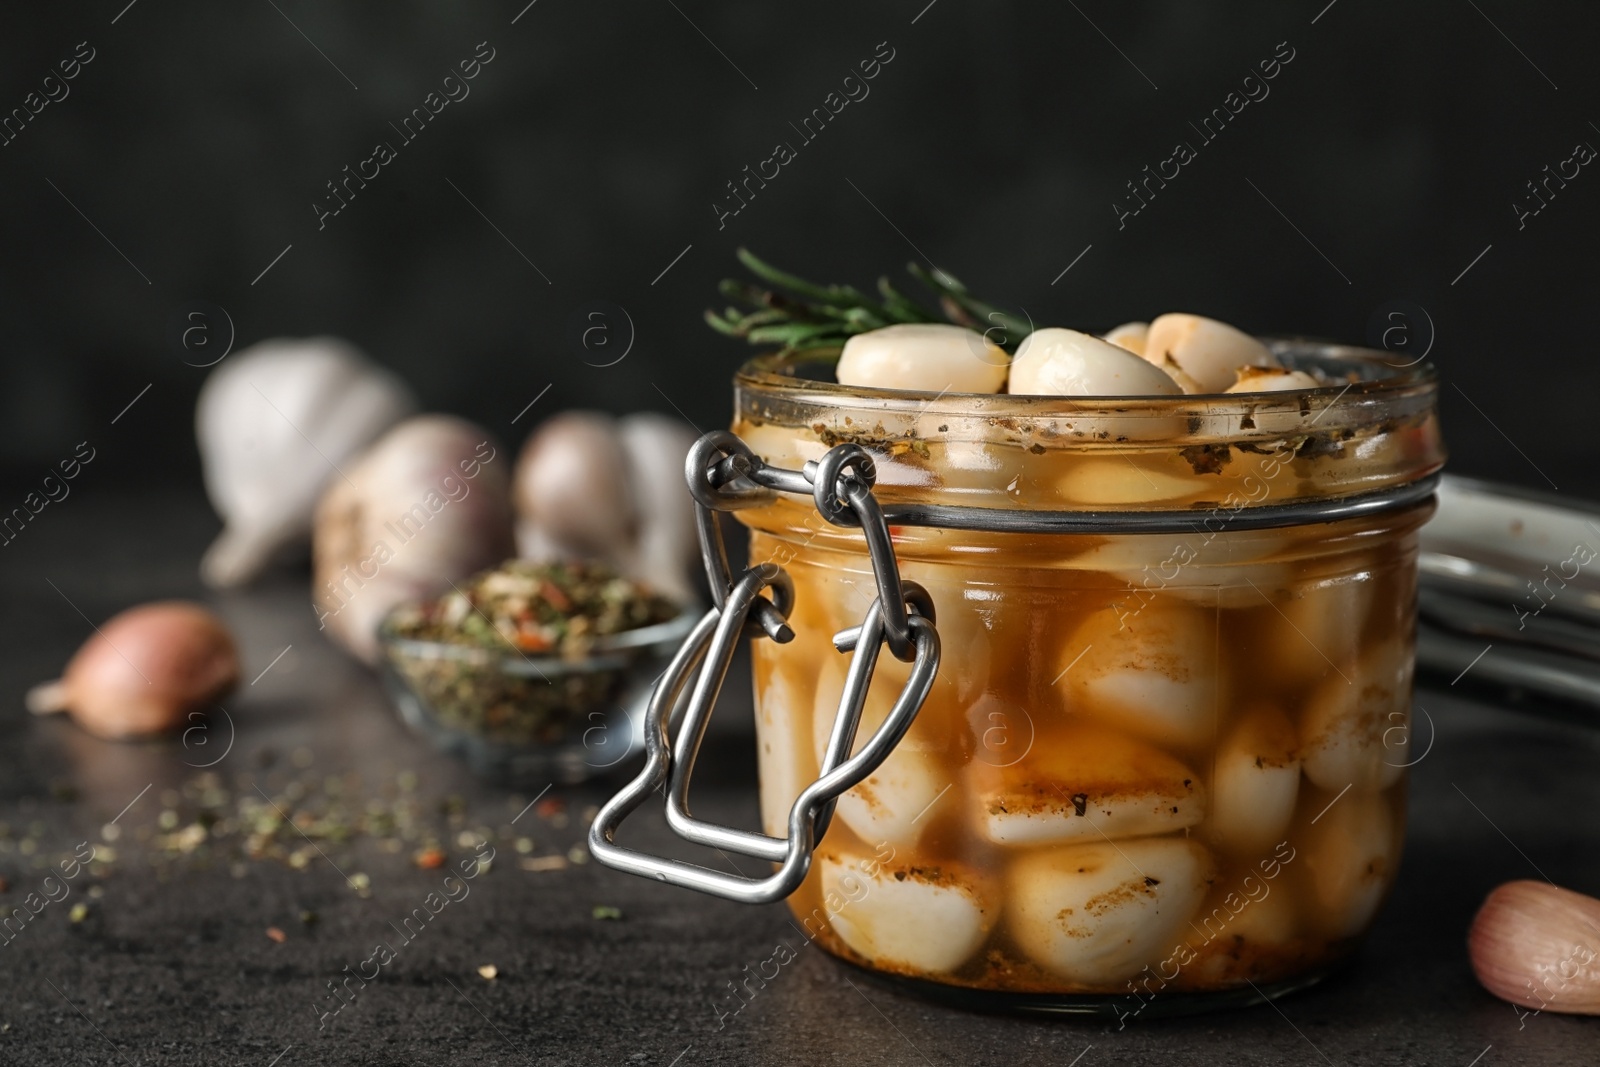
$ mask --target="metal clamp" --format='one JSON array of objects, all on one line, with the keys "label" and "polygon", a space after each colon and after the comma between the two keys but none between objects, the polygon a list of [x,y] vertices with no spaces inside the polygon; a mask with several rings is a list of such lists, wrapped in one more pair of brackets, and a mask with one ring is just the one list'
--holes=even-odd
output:
[{"label": "metal clamp", "polygon": [[[588,833],[590,850],[600,862],[617,869],[742,902],[761,903],[785,898],[799,886],[809,870],[813,848],[827,830],[837,797],[865,779],[889,756],[926,700],[939,666],[940,648],[931,596],[915,583],[901,581],[886,521],[872,491],[876,472],[870,454],[857,445],[840,445],[801,472],[768,466],[732,433],[717,431],[700,438],[686,460],[686,477],[695,502],[702,555],[714,602],[671,661],[652,693],[644,721],[646,764],[640,774],[602,808]],[[788,814],[786,836],[780,838],[696,819],[689,811],[688,788],[702,740],[741,636],[767,637],[784,644],[795,637],[786,620],[793,606],[793,583],[781,567],[769,562],[752,567],[733,579],[717,513],[768,502],[775,491],[812,496],[823,516],[836,525],[863,529],[879,592],[859,625],[834,636],[835,647],[852,655],[818,778],[800,792]],[[681,838],[780,865],[766,878],[747,878],[619,846],[614,839],[621,822],[657,789],[665,791],[667,822]],[[869,686],[883,645],[913,667],[892,708],[873,736],[851,755]],[[669,733],[670,722],[682,718],[675,739]]]}]

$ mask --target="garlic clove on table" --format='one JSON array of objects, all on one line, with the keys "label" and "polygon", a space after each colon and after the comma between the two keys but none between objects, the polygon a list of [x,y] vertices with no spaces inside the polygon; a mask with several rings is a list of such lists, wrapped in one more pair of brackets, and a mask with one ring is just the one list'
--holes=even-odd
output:
[{"label": "garlic clove on table", "polygon": [[1474,919],[1467,939],[1474,973],[1486,989],[1499,998],[1539,1011],[1548,1010],[1561,1013],[1600,1014],[1600,900],[1543,882],[1520,880],[1500,885],[1488,895]]},{"label": "garlic clove on table", "polygon": [[245,584],[257,576],[277,552],[308,539],[317,500],[341,467],[387,429],[414,410],[415,404],[406,385],[347,343],[331,336],[301,340],[277,339],[260,342],[222,362],[203,383],[197,405],[196,430],[206,490],[225,527],[202,559],[201,575],[210,586],[225,588]]},{"label": "garlic clove on table", "polygon": [[842,385],[939,393],[996,393],[1005,385],[1010,358],[1006,352],[975,331],[957,325],[938,323],[896,324],[852,336],[845,342],[836,369],[836,379]]}]

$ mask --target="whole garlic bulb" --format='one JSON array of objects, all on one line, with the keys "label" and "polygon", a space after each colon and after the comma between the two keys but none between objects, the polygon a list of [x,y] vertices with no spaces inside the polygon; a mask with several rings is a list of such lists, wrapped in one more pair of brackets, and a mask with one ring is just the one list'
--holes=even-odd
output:
[{"label": "whole garlic bulb", "polygon": [[313,597],[320,625],[338,643],[368,664],[378,659],[377,628],[385,614],[398,603],[435,595],[474,573],[501,563],[514,552],[507,463],[487,432],[470,422],[445,415],[422,415],[406,421],[387,433],[330,485],[316,509],[313,543]]},{"label": "whole garlic bulb", "polygon": [[685,485],[684,472],[688,452],[700,435],[691,426],[678,419],[649,411],[623,417],[619,423],[622,441],[632,463],[635,509],[639,519],[635,572],[628,572],[632,578],[649,582],[664,595],[683,604],[698,600],[699,579],[690,577],[701,569],[693,499]]},{"label": "whole garlic bulb", "polygon": [[1010,360],[1005,351],[977,332],[958,325],[939,323],[897,324],[855,335],[846,340],[836,368],[836,378],[839,384],[862,387],[944,393],[997,393],[1005,384]]},{"label": "whole garlic bulb", "polygon": [[1014,394],[1063,396],[1107,396],[1176,395],[1182,392],[1178,384],[1157,366],[1119,346],[1091,335],[1064,328],[1044,328],[1029,334],[1021,343],[1011,367],[1009,391]]},{"label": "whole garlic bulb", "polygon": [[631,459],[616,419],[599,411],[566,411],[545,420],[523,446],[517,462],[515,481],[518,550],[523,558],[539,561],[568,558],[600,558],[616,564],[631,560],[639,522],[635,501]]},{"label": "whole garlic bulb", "polygon": [[1267,347],[1253,337],[1227,324],[1197,315],[1182,313],[1168,313],[1151,321],[1142,356],[1159,367],[1169,357],[1207,393],[1223,392],[1236,381],[1238,368],[1243,366],[1278,367],[1278,362]]},{"label": "whole garlic bulb", "polygon": [[335,337],[321,337],[302,340],[276,339],[256,344],[220,364],[202,386],[197,406],[196,431],[207,492],[225,527],[201,560],[202,579],[215,588],[243,585],[256,577],[279,550],[307,540],[317,500],[342,465],[416,407],[409,391],[398,378],[369,361],[358,349]]}]

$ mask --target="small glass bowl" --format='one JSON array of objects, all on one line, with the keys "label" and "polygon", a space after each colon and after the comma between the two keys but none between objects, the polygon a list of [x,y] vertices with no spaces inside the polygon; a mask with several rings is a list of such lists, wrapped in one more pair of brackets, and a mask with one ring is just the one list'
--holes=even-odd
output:
[{"label": "small glass bowl", "polygon": [[507,646],[505,651],[402,636],[394,631],[395,619],[413,607],[407,604],[390,613],[379,629],[382,683],[404,722],[440,750],[461,757],[479,776],[507,784],[577,783],[624,767],[643,747],[643,710],[655,678],[695,624],[697,613],[689,608],[670,620],[597,639],[586,657],[529,656]]}]

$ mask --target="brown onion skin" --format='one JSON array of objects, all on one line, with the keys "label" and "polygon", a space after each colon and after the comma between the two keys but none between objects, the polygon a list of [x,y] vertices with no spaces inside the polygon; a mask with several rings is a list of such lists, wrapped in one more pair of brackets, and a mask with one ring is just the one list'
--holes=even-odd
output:
[{"label": "brown onion skin", "polygon": [[1467,939],[1473,970],[1481,984],[1498,998],[1539,1011],[1600,1015],[1600,900],[1538,881],[1520,880],[1500,885],[1489,894],[1474,919]]},{"label": "brown onion skin", "polygon": [[100,738],[123,740],[163,733],[184,726],[190,712],[207,709],[237,685],[241,668],[234,640],[221,619],[199,604],[181,601],[164,601],[141,605],[124,611],[102,625],[71,659],[60,680],[62,703],[78,725]]}]

